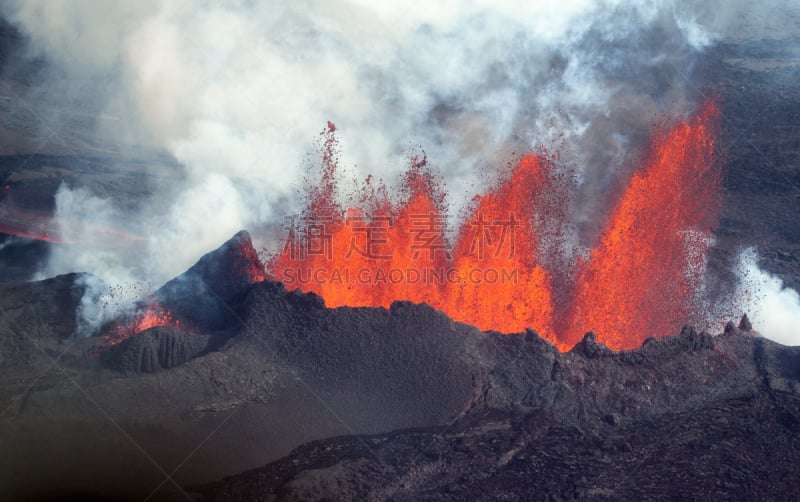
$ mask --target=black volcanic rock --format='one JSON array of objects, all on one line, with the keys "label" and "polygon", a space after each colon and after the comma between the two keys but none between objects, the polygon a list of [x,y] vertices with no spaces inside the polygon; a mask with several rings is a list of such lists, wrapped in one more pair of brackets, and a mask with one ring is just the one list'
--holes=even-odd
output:
[{"label": "black volcanic rock", "polygon": [[72,273],[41,280],[0,286],[0,386],[9,385],[9,392],[19,391],[18,382],[35,381],[38,376],[47,374],[51,366],[50,359],[55,359],[65,366],[96,366],[96,362],[86,357],[86,353],[96,350],[97,340],[81,340],[75,336],[78,324],[76,312],[87,289],[87,284],[100,279],[90,274]]},{"label": "black volcanic rock", "polygon": [[678,337],[679,342],[683,344],[687,350],[706,350],[714,348],[714,340],[711,335],[704,331],[699,333],[691,326],[684,326],[681,331]]},{"label": "black volcanic rock", "polygon": [[264,276],[264,268],[252,243],[249,233],[242,230],[217,249],[206,254],[193,266],[183,274],[169,281],[156,291],[150,300],[155,302],[170,310],[172,317],[187,326],[204,331],[216,331],[238,325],[240,317],[240,305],[251,284],[256,280],[261,280]]},{"label": "black volcanic rock", "polygon": [[752,325],[747,315],[748,314],[744,314],[741,319],[738,328],[743,331],[748,331],[746,332],[752,331]]},{"label": "black volcanic rock", "polygon": [[777,358],[787,362],[798,351],[742,333],[720,339],[686,326],[678,335],[655,340],[634,351],[612,352],[589,334],[571,351],[563,354],[532,331],[508,335],[486,332],[456,322],[426,305],[396,302],[389,308],[327,308],[317,295],[287,292],[281,284],[268,281],[254,285],[245,310],[246,324],[231,349],[259,353],[275,367],[286,368],[285,389],[297,388],[297,396],[313,388],[314,396],[343,421],[370,429],[374,426],[411,427],[444,422],[481,410],[515,407],[532,410],[544,409],[563,422],[601,421],[611,414],[623,421],[637,420],[662,412],[688,410],[714,399],[734,397],[752,390],[764,371],[784,374],[787,363],[755,363],[756,342],[763,343],[764,360],[771,358],[765,354],[784,354]]},{"label": "black volcanic rock", "polygon": [[571,352],[577,353],[589,358],[597,358],[605,355],[609,355],[613,353],[607,346],[601,343],[597,342],[596,334],[592,332],[588,332],[580,342],[574,346]]},{"label": "black volcanic rock", "polygon": [[[396,302],[389,308],[327,308],[320,296],[287,290],[280,282],[251,282],[232,276],[230,254],[237,257],[242,240],[236,240],[202,259],[185,277],[164,288],[163,304],[173,310],[181,301],[166,302],[191,280],[226,295],[243,323],[213,337],[155,328],[124,341],[100,357],[105,367],[122,371],[113,373],[88,366],[71,368],[70,378],[40,379],[32,390],[18,385],[19,372],[0,381],[0,404],[13,411],[8,423],[25,425],[32,435],[0,444],[0,454],[26,450],[45,436],[49,450],[97,439],[94,424],[107,418],[97,410],[107,410],[116,422],[141,431],[136,440],[160,462],[176,462],[170,445],[180,443],[190,452],[213,432],[217,443],[205,446],[206,456],[186,461],[180,483],[187,486],[272,462],[305,442],[349,433],[368,446],[372,440],[361,435],[422,427],[415,440],[394,446],[395,435],[380,440],[399,479],[382,472],[375,478],[394,491],[396,481],[427,489],[409,492],[409,498],[423,498],[441,489],[470,498],[481,491],[503,494],[492,473],[532,476],[525,462],[531,458],[558,479],[605,471],[605,457],[634,465],[638,458],[659,458],[635,429],[640,425],[664,448],[668,440],[653,424],[678,434],[681,420],[696,424],[687,433],[702,445],[701,422],[725,415],[720,409],[742,415],[728,419],[734,428],[745,425],[754,415],[737,404],[748,399],[758,404],[756,412],[792,432],[799,422],[789,403],[800,387],[800,349],[782,346],[740,330],[716,338],[686,326],[679,334],[649,341],[637,350],[611,352],[589,334],[572,350],[563,354],[531,330],[516,334],[481,332],[423,304]],[[77,464],[65,483],[85,475],[86,470],[107,472],[109,452],[117,452],[118,428],[110,428],[103,440],[112,445]],[[343,475],[342,486],[359,486],[360,471],[353,471],[336,451],[324,457]],[[49,432],[48,425],[31,426],[41,416],[56,417],[85,428]],[[29,463],[17,461],[7,475],[15,479],[48,460],[31,453]],[[569,485],[541,485],[525,480],[521,488],[555,490],[563,497],[584,493]],[[150,484],[121,479],[146,496],[164,473],[151,470]],[[138,449],[118,461],[148,471]],[[44,357],[28,371],[32,381],[55,363]],[[611,490],[605,481],[576,487],[590,495]],[[476,459],[476,470],[469,471],[453,450]],[[420,471],[404,452],[413,446],[420,452]],[[623,450],[619,455],[601,449],[607,439]],[[551,438],[541,451],[526,438]],[[299,477],[329,476],[324,466]],[[353,494],[370,494],[374,488],[369,480]],[[276,485],[276,489],[310,496],[308,492]],[[504,470],[513,460],[523,466]],[[437,472],[451,481],[434,481]],[[315,466],[313,457],[299,465]],[[621,495],[638,493],[626,487]],[[258,494],[245,491],[244,500]]]},{"label": "black volcanic rock", "polygon": [[30,335],[37,337],[53,337],[64,339],[69,338],[75,333],[76,323],[76,312],[86,289],[85,280],[90,274],[71,273],[42,280],[0,287],[0,296],[5,313]]},{"label": "black volcanic rock", "polygon": [[465,411],[477,390],[479,367],[470,351],[478,329],[455,323],[445,315],[426,305],[396,302],[389,308],[347,308],[326,309],[320,296],[285,291],[283,284],[266,281],[253,286],[247,305],[244,329],[231,350],[245,350],[260,354],[266,363],[286,370],[281,378],[287,396],[298,406],[324,409],[355,430],[381,430],[445,422]]},{"label": "black volcanic rock", "polygon": [[310,443],[295,450],[288,457],[264,467],[208,485],[195,487],[191,490],[205,495],[202,500],[220,502],[290,500],[425,500],[429,501],[494,500],[606,500],[677,499],[790,500],[796,498],[800,450],[795,447],[800,439],[796,425],[800,419],[800,400],[795,394],[779,393],[773,400],[761,393],[717,402],[688,412],[670,412],[619,428],[604,426],[564,426],[544,411],[523,414],[512,410],[480,414],[445,427],[400,431],[374,436],[351,436]]},{"label": "black volcanic rock", "polygon": [[154,327],[122,341],[101,354],[101,360],[112,369],[137,373],[150,373],[174,367],[187,362],[217,347],[219,343],[216,337],[184,332],[165,327]]}]

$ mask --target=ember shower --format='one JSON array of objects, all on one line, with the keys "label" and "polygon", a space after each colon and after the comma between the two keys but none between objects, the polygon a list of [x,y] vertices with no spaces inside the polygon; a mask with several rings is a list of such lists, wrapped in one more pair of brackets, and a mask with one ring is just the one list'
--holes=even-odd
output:
[{"label": "ember shower", "polygon": [[[621,195],[627,186],[650,183],[640,170],[656,159],[661,144],[709,114],[703,107],[714,90],[698,86],[696,64],[705,49],[727,31],[746,4],[691,2],[580,1],[541,5],[531,2],[434,2],[421,9],[372,5],[366,2],[308,2],[284,6],[240,1],[225,7],[201,7],[180,0],[130,3],[23,1],[6,3],[3,12],[31,37],[30,55],[46,59],[50,78],[35,93],[37,98],[70,99],[77,108],[88,103],[117,120],[112,128],[98,122],[98,136],[110,142],[164,147],[186,170],[182,178],[163,180],[158,172],[149,173],[153,204],[126,208],[76,187],[63,186],[57,196],[59,232],[82,245],[58,247],[42,271],[42,276],[85,269],[102,277],[107,284],[162,283],[241,228],[250,228],[259,244],[274,253],[281,247],[279,227],[286,215],[302,213],[304,202],[297,189],[308,164],[313,162],[314,137],[327,121],[337,124],[341,156],[337,163],[342,180],[383,180],[389,186],[402,186],[409,158],[427,159],[448,189],[436,203],[446,206],[450,215],[469,215],[475,195],[485,195],[478,204],[492,204],[492,197],[515,187],[502,185],[509,164],[520,164],[513,176],[544,177],[543,183],[557,183],[565,199],[547,199],[559,228],[543,223],[539,234],[517,244],[537,249],[533,283],[553,281],[548,307],[535,316],[543,333],[571,331],[569,319],[585,318],[587,324],[602,324],[603,314],[551,314],[545,310],[567,312],[590,300],[600,282],[617,280],[599,256],[618,255],[617,242],[604,231],[637,203]],[[146,244],[110,249],[91,229],[115,229],[146,237]],[[84,303],[84,326],[99,325],[111,315],[91,309],[107,288],[98,281]],[[674,230],[706,247],[707,220]],[[43,135],[62,126],[59,117],[49,117],[41,123]],[[672,120],[661,133],[651,137],[656,122]],[[639,240],[636,246],[660,245]],[[703,281],[693,276],[692,289]]]}]

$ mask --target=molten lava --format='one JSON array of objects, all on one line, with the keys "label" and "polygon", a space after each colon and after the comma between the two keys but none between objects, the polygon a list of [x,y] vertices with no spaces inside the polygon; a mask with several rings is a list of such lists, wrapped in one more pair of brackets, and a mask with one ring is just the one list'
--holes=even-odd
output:
[{"label": "molten lava", "polygon": [[713,122],[718,111],[710,103],[694,118],[657,133],[641,168],[636,171],[614,205],[599,243],[567,273],[548,269],[555,248],[564,247],[570,188],[554,159],[532,154],[526,155],[487,194],[474,198],[468,219],[459,226],[451,243],[448,238],[445,199],[440,180],[423,159],[414,158],[403,180],[400,198],[392,200],[383,184],[374,185],[370,177],[346,209],[339,204],[337,143],[333,123],[325,132],[321,180],[309,184],[305,211],[291,222],[281,251],[267,264],[267,277],[322,296],[328,306],[389,306],[395,299],[427,303],[458,320],[488,330],[519,332],[530,326],[562,350],[570,349],[588,329],[597,332],[599,340],[616,349],[634,348],[649,336],[664,336],[677,331],[690,315],[690,305],[700,284],[704,257],[719,210],[720,169],[714,157]]},{"label": "molten lava", "polygon": [[701,286],[705,253],[711,241],[711,232],[717,224],[721,173],[715,158],[711,121],[718,115],[713,105],[709,103],[699,116],[688,122],[681,122],[665,133],[656,136],[643,168],[633,176],[613,210],[604,234],[588,260],[580,265],[574,300],[563,332],[569,343],[577,342],[585,331],[592,330],[602,334],[603,342],[614,348],[633,348],[643,337],[667,335],[688,321],[693,296]]},{"label": "molten lava", "polygon": [[[473,215],[459,230],[454,249],[454,266],[462,282],[448,284],[444,296],[438,304],[445,312],[458,313],[454,318],[486,330],[491,329],[507,332],[518,332],[529,326],[535,326],[545,338],[556,341],[553,335],[553,316],[552,283],[550,274],[539,265],[540,237],[544,230],[542,221],[538,218],[538,203],[543,203],[542,195],[556,188],[548,176],[554,167],[551,163],[540,157],[529,155],[521,160],[509,177],[492,192],[475,200]],[[495,275],[510,275],[512,280],[492,281]]]},{"label": "molten lava", "polygon": [[151,328],[165,326],[177,329],[181,329],[180,321],[174,319],[170,311],[155,303],[150,303],[136,311],[129,320],[115,321],[108,329],[108,334],[105,338],[105,346],[111,346],[117,344],[132,336]]}]

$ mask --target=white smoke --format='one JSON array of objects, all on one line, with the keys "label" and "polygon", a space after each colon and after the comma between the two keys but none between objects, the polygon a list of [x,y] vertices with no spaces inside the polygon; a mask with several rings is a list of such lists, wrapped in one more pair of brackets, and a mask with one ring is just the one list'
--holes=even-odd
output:
[{"label": "white smoke", "polygon": [[109,229],[119,228],[118,222],[124,221],[124,215],[111,201],[94,196],[87,189],[80,187],[74,189],[63,183],[56,192],[55,200],[57,217],[57,229],[59,236],[66,240],[79,236],[82,242],[71,245],[60,246],[50,257],[48,268],[63,273],[78,271],[88,271],[114,278],[119,283],[135,281],[136,271],[124,265],[125,260],[119,249],[113,246],[114,233],[109,234]]},{"label": "white smoke", "polygon": [[758,263],[758,256],[754,248],[748,248],[741,253],[738,260],[737,273],[739,281],[736,297],[738,305],[742,312],[746,312],[755,330],[765,337],[786,345],[800,345],[800,296],[797,291],[784,285],[782,280],[759,268]]},{"label": "white smoke", "polygon": [[[82,242],[60,246],[50,257],[47,270],[39,273],[39,280],[48,275],[48,271],[66,272],[71,271],[89,271],[93,273],[81,275],[75,283],[86,290],[78,306],[76,322],[76,336],[87,337],[96,334],[98,329],[108,321],[131,309],[135,301],[148,293],[152,288],[136,270],[125,265],[135,261],[135,254],[140,253],[142,248],[117,248],[115,240],[121,238],[120,222],[125,221],[124,215],[108,200],[96,197],[83,187],[73,189],[62,183],[55,195],[58,235],[67,241],[78,235]],[[105,282],[100,276],[112,279],[112,283]]]},{"label": "white smoke", "polygon": [[[90,244],[55,249],[45,274],[82,270],[99,274],[110,284],[145,279],[157,284],[183,271],[205,252],[217,246],[237,230],[275,221],[298,205],[294,193],[319,133],[329,120],[336,124],[342,150],[341,166],[358,179],[368,174],[393,182],[406,165],[410,144],[423,148],[434,165],[443,172],[454,206],[483,189],[483,172],[502,167],[509,155],[544,145],[562,147],[561,158],[582,181],[580,201],[573,216],[577,221],[596,213],[616,172],[628,165],[655,117],[691,108],[697,99],[692,74],[697,56],[732,26],[719,12],[735,12],[736,22],[751,9],[746,2],[575,0],[548,2],[439,0],[412,8],[406,3],[330,0],[283,2],[157,0],[108,2],[104,0],[19,0],[6,2],[0,11],[30,37],[34,51],[50,63],[56,99],[95,99],[106,114],[119,118],[112,129],[99,120],[97,136],[118,143],[157,145],[167,151],[185,168],[185,177],[165,177],[154,166],[148,174],[153,203],[132,209],[115,200],[101,200],[65,187],[59,193],[58,218],[73,221],[83,218],[110,228],[125,228],[148,239],[139,253]],[[774,2],[777,17],[788,2]]]}]

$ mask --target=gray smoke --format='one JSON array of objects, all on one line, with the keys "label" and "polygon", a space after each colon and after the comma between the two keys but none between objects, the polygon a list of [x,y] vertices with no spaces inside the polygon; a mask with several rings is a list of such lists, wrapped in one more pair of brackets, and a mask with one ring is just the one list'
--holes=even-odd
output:
[{"label": "gray smoke", "polygon": [[[746,32],[756,37],[771,31],[791,3],[774,1],[754,7],[743,1],[605,1],[515,2],[511,1],[429,2],[417,7],[340,0],[285,2],[193,2],[186,0],[107,2],[103,0],[22,0],[5,3],[2,13],[30,36],[33,54],[49,61],[47,90],[95,112],[97,141],[129,149],[152,147],[165,149],[181,164],[184,173],[163,183],[157,168],[148,173],[155,201],[171,201],[143,209],[122,209],[117,202],[63,186],[57,199],[59,217],[74,221],[100,221],[103,226],[127,228],[148,239],[141,252],[132,253],[88,245],[54,253],[45,274],[86,269],[113,283],[147,280],[156,285],[179,273],[238,230],[276,222],[299,204],[295,192],[319,134],[329,120],[337,125],[341,147],[341,165],[348,176],[373,175],[392,183],[406,167],[410,149],[422,148],[445,177],[453,208],[484,188],[488,177],[516,154],[542,147],[559,150],[564,168],[579,180],[574,209],[575,245],[591,240],[600,228],[595,216],[605,205],[609,186],[627,174],[654,121],[663,116],[690,112],[702,97],[694,79],[698,59],[715,41]],[[57,116],[47,128],[60,128]]]}]

